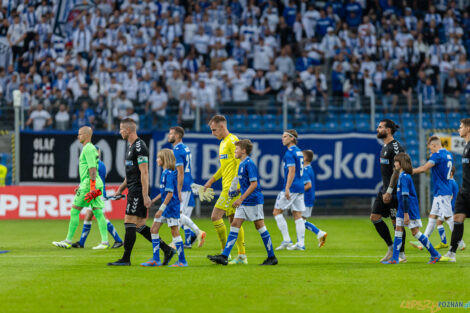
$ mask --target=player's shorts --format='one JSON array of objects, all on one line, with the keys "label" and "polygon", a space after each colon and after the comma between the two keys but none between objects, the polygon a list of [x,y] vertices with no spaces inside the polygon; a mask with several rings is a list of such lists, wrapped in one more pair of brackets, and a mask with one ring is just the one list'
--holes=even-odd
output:
[{"label": "player's shorts", "polygon": [[142,218],[146,218],[147,216],[147,208],[145,207],[143,197],[141,193],[138,193],[134,194],[128,194],[127,199],[127,204],[125,214],[127,215],[136,216]]},{"label": "player's shorts", "polygon": [[159,218],[154,218],[154,222],[164,223],[168,225],[168,227],[177,226],[179,226],[180,225],[179,220],[178,218],[167,218],[162,216]]},{"label": "player's shorts", "polygon": [[382,192],[379,192],[377,195],[372,207],[372,214],[379,214],[383,217],[389,217],[395,220],[398,206],[398,202],[396,196],[396,194],[392,194],[392,199],[390,203],[386,205],[383,201],[382,196]]},{"label": "player's shorts", "polygon": [[408,225],[405,225],[404,223],[404,219],[399,217],[397,217],[396,220],[396,226],[407,227],[410,229],[418,227],[418,228],[422,227],[422,224],[421,219],[410,219],[410,221]]},{"label": "player's shorts", "polygon": [[313,208],[313,206],[308,207],[306,206],[304,211],[302,213],[302,217],[307,218],[309,218],[311,215]]},{"label": "player's shorts", "polygon": [[461,189],[458,193],[456,198],[455,207],[455,214],[464,214],[467,216],[465,217],[470,217],[470,193]]},{"label": "player's shorts", "polygon": [[[182,213],[187,216],[191,216],[186,213],[188,213],[188,209],[191,196],[191,191],[184,191],[180,194],[182,194],[182,198],[180,203],[181,213]],[[190,213],[192,213],[191,211]],[[192,212],[192,209],[191,210]]]},{"label": "player's shorts", "polygon": [[238,218],[243,219],[249,221],[255,221],[264,219],[263,204],[259,204],[257,205],[251,206],[247,206],[241,205],[237,208],[235,213],[234,218]]},{"label": "player's shorts", "polygon": [[303,212],[305,211],[304,193],[291,193],[290,196],[290,200],[289,200],[285,197],[285,193],[286,192],[282,191],[278,194],[275,204],[274,208],[276,209],[285,210],[289,210]]},{"label": "player's shorts", "polygon": [[445,218],[453,216],[451,200],[451,196],[450,195],[448,196],[435,196],[432,203],[432,206],[430,214],[435,215],[439,217]]},{"label": "player's shorts", "polygon": [[73,205],[77,207],[84,208],[88,207],[93,208],[104,208],[104,205],[105,206],[103,201],[102,196],[99,196],[89,202],[88,203],[85,199],[86,194],[90,191],[88,190],[82,189],[78,189],[74,198],[74,200]]},{"label": "player's shorts", "polygon": [[223,190],[218,199],[214,207],[225,211],[227,216],[233,215],[235,212],[235,208],[232,207],[233,203],[241,196],[239,195],[233,198],[228,197],[228,190]]}]

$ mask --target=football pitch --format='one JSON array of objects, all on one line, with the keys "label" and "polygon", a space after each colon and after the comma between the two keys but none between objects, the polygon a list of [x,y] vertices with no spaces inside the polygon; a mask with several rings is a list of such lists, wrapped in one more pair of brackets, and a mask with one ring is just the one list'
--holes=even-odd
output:
[{"label": "football pitch", "polygon": [[[0,221],[0,250],[11,250],[5,254],[0,254],[0,312],[124,312],[128,313],[161,312],[390,312],[462,312],[466,309],[446,308],[425,308],[418,309],[417,305],[406,307],[406,301],[461,301],[466,304],[470,299],[470,250],[457,251],[457,263],[426,264],[429,258],[427,251],[418,251],[407,243],[414,239],[407,230],[406,250],[408,264],[383,265],[378,262],[386,252],[386,246],[367,217],[355,218],[315,218],[313,222],[328,233],[326,245],[319,250],[316,237],[306,230],[306,251],[275,251],[280,265],[262,267],[258,265],[267,257],[259,234],[251,223],[245,223],[246,245],[249,265],[224,266],[211,264],[205,255],[219,253],[220,247],[210,219],[195,220],[208,235],[205,247],[185,250],[189,268],[145,268],[138,266],[152,255],[151,244],[138,234],[132,257],[132,267],[107,267],[105,263],[119,259],[124,249],[94,251],[90,248],[99,242],[99,231],[95,221],[85,248],[65,250],[52,246],[51,241],[64,239],[69,221],[42,221],[38,220]],[[267,219],[266,223],[275,247],[281,242],[281,235],[273,219]],[[165,226],[160,234],[165,241],[170,242],[169,229]],[[114,220],[114,224],[123,238],[124,232],[122,221]],[[295,239],[295,225],[290,217],[288,221],[291,237]],[[439,241],[436,229],[430,238],[435,246]],[[463,239],[470,245],[469,227]],[[81,223],[75,238],[79,238]],[[236,255],[236,245],[231,255]],[[451,233],[447,230],[448,240]],[[440,251],[443,255],[447,249]]]}]

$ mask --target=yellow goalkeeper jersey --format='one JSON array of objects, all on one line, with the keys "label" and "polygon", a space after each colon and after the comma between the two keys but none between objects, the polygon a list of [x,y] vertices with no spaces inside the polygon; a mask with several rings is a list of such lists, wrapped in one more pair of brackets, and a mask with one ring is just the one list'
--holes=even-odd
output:
[{"label": "yellow goalkeeper jersey", "polygon": [[235,158],[234,151],[235,153],[235,144],[239,139],[231,133],[223,139],[220,144],[219,149],[219,158],[221,166],[218,170],[214,175],[215,180],[222,178],[222,185],[223,191],[229,192],[228,191],[231,185],[232,181],[238,172],[238,168],[240,160]]}]

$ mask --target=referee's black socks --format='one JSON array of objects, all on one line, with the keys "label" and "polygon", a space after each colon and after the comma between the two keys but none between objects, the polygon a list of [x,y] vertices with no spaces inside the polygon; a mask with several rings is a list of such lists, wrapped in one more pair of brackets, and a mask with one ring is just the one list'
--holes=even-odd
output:
[{"label": "referee's black socks", "polygon": [[130,223],[125,223],[125,228],[124,249],[124,253],[122,259],[123,260],[129,262],[131,254],[134,244],[136,240],[136,224]]},{"label": "referee's black socks", "polygon": [[450,246],[451,244],[450,251],[454,253],[457,251],[457,250],[459,242],[462,240],[464,229],[464,223],[462,222],[455,222],[454,220],[454,227],[451,238],[451,241]]},{"label": "referee's black socks", "polygon": [[382,219],[377,220],[379,221],[373,221],[373,223],[376,229],[379,234],[383,239],[386,242],[387,246],[392,246],[393,244],[393,242],[391,238],[390,232],[387,225],[386,224]]},{"label": "referee's black socks", "polygon": [[[137,227],[137,232],[141,234],[144,237],[150,242],[152,242],[150,227],[146,226],[148,225],[144,225],[138,228]],[[164,253],[168,253],[171,249],[171,247],[169,247],[160,237],[160,248]]]},{"label": "referee's black socks", "polygon": [[406,235],[406,229],[403,229],[402,240],[402,245],[400,249],[400,252],[405,252]]}]

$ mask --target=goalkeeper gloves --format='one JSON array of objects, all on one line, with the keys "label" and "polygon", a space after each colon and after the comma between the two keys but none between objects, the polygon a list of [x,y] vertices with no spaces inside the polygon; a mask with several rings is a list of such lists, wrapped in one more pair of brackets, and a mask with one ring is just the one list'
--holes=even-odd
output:
[{"label": "goalkeeper gloves", "polygon": [[89,192],[85,195],[85,199],[87,202],[88,203],[92,201],[94,199],[98,197],[102,194],[101,190],[96,190],[96,180],[94,180],[90,179],[90,192]]},{"label": "goalkeeper gloves", "polygon": [[239,187],[238,189],[239,180],[238,176],[235,176],[231,183],[228,194],[230,198],[233,198],[237,196],[240,192]]},{"label": "goalkeeper gloves", "polygon": [[201,201],[206,201],[211,202],[214,197],[215,193],[213,189],[214,188],[207,188],[204,192],[205,187],[201,185],[193,183],[191,186],[192,192],[196,195],[198,195]]}]

